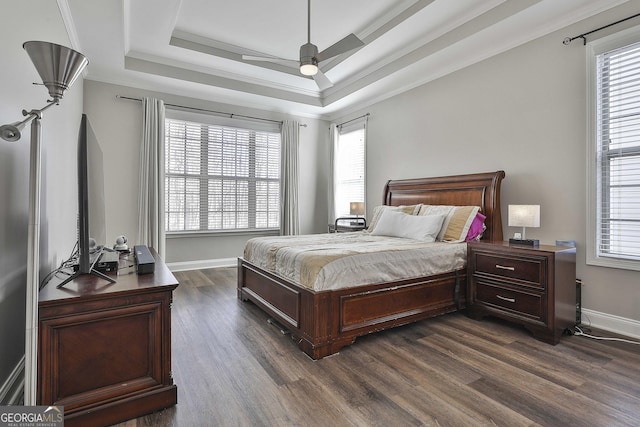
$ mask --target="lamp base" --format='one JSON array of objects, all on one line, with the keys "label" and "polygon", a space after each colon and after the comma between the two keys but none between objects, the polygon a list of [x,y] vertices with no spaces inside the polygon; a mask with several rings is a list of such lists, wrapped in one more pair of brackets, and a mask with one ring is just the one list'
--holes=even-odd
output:
[{"label": "lamp base", "polygon": [[518,239],[510,238],[509,240],[509,244],[512,245],[518,245],[529,246],[538,247],[539,245],[539,240],[525,239]]}]

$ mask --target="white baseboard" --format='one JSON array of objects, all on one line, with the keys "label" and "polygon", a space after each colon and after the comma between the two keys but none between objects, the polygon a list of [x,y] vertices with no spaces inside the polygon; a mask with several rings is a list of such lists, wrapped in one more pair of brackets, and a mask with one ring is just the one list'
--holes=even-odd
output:
[{"label": "white baseboard", "polygon": [[21,405],[24,400],[24,381],[25,357],[23,356],[18,363],[9,376],[4,382],[0,388],[0,405]]},{"label": "white baseboard", "polygon": [[168,268],[173,272],[179,271],[192,270],[205,269],[210,268],[229,267],[233,267],[237,266],[237,258],[226,258],[224,259],[218,259],[202,260],[179,262],[167,263]]},{"label": "white baseboard", "polygon": [[582,324],[634,338],[640,339],[640,321],[609,314],[586,309],[582,308],[581,312],[582,316],[581,320]]}]

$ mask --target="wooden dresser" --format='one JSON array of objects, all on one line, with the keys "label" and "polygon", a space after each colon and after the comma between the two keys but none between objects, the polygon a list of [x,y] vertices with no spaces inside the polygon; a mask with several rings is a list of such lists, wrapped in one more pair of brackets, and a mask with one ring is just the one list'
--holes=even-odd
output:
[{"label": "wooden dresser", "polygon": [[518,323],[530,330],[537,339],[552,344],[557,344],[564,330],[575,325],[576,313],[576,269],[575,264],[576,248],[541,245],[537,247],[519,246],[501,242],[468,242],[467,300],[468,304],[467,313],[470,317],[477,319],[490,315]]},{"label": "wooden dresser", "polygon": [[56,290],[57,281],[53,280],[39,293],[38,405],[64,405],[65,426],[107,426],[175,405],[177,401],[177,389],[171,374],[171,314],[172,292],[179,284],[163,262],[152,249],[156,261],[154,274],[135,275],[132,257],[120,260],[121,266],[114,285],[89,274],[81,277]]}]

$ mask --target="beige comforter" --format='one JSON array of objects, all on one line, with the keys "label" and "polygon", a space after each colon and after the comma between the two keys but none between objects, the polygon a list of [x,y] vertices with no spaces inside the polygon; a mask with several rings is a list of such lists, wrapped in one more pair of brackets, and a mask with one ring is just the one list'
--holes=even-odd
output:
[{"label": "beige comforter", "polygon": [[378,283],[443,273],[463,268],[466,264],[466,243],[445,243],[441,242],[427,243],[410,239],[380,236],[372,236],[365,232],[343,233],[293,236],[263,237],[255,238],[248,241],[244,252],[245,259],[257,266],[275,273],[307,288],[318,291],[344,288],[373,283]]}]

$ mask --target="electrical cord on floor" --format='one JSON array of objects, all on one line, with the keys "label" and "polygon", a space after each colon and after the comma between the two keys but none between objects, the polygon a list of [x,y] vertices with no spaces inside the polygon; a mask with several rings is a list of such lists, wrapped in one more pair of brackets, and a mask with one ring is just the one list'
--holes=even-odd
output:
[{"label": "electrical cord on floor", "polygon": [[602,337],[596,336],[583,332],[581,328],[578,326],[574,326],[575,330],[573,334],[577,336],[582,336],[593,339],[599,340],[612,341],[616,341],[628,343],[633,344],[640,345],[640,342],[619,338],[611,337]]}]

